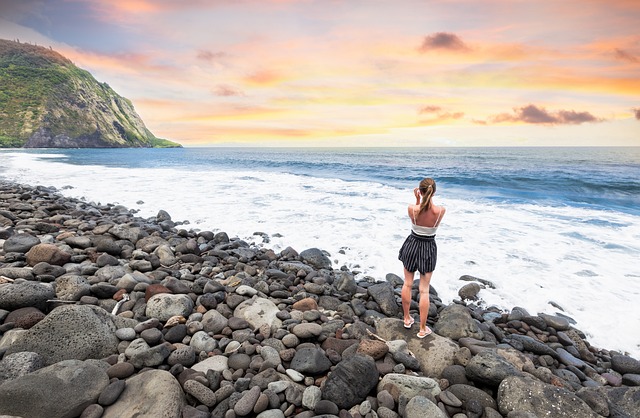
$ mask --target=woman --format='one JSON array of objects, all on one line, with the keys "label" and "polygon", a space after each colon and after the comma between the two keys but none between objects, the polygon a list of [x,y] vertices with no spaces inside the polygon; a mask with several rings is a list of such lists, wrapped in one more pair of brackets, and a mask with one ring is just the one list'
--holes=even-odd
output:
[{"label": "woman", "polygon": [[419,187],[414,189],[414,194],[416,198],[416,204],[408,206],[408,215],[412,222],[411,233],[406,239],[401,248],[398,257],[404,265],[404,283],[401,294],[405,328],[411,328],[414,320],[409,313],[414,276],[416,271],[420,273],[419,294],[420,329],[417,336],[422,339],[433,332],[426,325],[429,308],[429,289],[431,277],[436,265],[437,257],[437,248],[435,240],[436,231],[446,211],[444,207],[433,204],[432,199],[436,191],[436,185],[434,179],[426,178],[420,182]]}]

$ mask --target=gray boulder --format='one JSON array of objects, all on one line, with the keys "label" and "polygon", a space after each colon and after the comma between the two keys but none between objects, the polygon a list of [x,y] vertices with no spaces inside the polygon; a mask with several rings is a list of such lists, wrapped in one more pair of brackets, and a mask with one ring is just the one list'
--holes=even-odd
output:
[{"label": "gray boulder", "polygon": [[330,401],[336,404],[340,409],[348,409],[364,401],[369,393],[377,384],[379,376],[375,363],[371,357],[356,354],[340,362],[328,377],[322,390],[322,398]]},{"label": "gray boulder", "polygon": [[54,417],[69,418],[78,417],[87,406],[96,403],[101,393],[109,383],[109,379],[106,370],[94,364],[77,360],[66,360],[6,382],[0,386],[0,415],[9,415],[33,418],[49,418]]},{"label": "gray boulder", "polygon": [[391,317],[395,317],[399,314],[400,310],[399,304],[396,300],[393,287],[390,282],[381,282],[369,287],[368,290],[369,295],[373,298],[380,307],[382,312],[386,315]]},{"label": "gray boulder", "polygon": [[32,235],[24,233],[20,233],[11,236],[4,242],[3,247],[4,252],[7,253],[13,252],[20,253],[26,253],[34,246],[40,243],[40,239]]},{"label": "gray boulder", "polygon": [[458,345],[449,339],[438,335],[434,333],[423,339],[416,338],[417,328],[415,325],[412,329],[404,329],[402,320],[391,318],[384,318],[376,322],[376,334],[387,341],[402,340],[406,341],[408,349],[411,351],[420,364],[420,370],[426,375],[436,378],[440,378],[444,369],[454,364],[455,356],[459,349]]},{"label": "gray boulder", "polygon": [[438,321],[435,325],[434,331],[439,335],[450,338],[454,340],[459,340],[460,338],[469,337],[483,340],[484,333],[479,329],[478,324],[471,316],[466,307],[458,304],[451,304],[443,309],[440,313]]},{"label": "gray boulder", "polygon": [[118,352],[117,348],[119,341],[115,335],[116,327],[113,316],[102,309],[92,305],[65,305],[55,309],[33,327],[17,336],[15,340],[7,349],[7,354],[15,353],[24,351],[35,352],[41,355],[47,365],[70,359],[84,360],[89,359],[101,359]]},{"label": "gray boulder", "polygon": [[301,259],[307,264],[311,265],[317,269],[331,269],[332,265],[331,261],[320,249],[316,248],[311,248],[301,252],[300,255]]},{"label": "gray boulder", "polygon": [[126,386],[116,403],[105,408],[102,418],[133,418],[140,417],[171,418],[180,417],[185,404],[185,395],[179,383],[173,375],[166,371],[152,369],[128,379]]},{"label": "gray boulder", "polygon": [[55,299],[55,291],[51,284],[47,284],[38,282],[27,282],[11,283],[0,285],[0,309],[5,309],[9,311],[25,307],[35,307],[43,311],[47,310],[47,300],[51,299]]},{"label": "gray boulder", "polygon": [[194,303],[190,296],[183,294],[175,294],[161,293],[153,296],[147,301],[146,308],[146,317],[155,318],[163,322],[174,316],[178,316],[189,317],[193,311]]},{"label": "gray boulder", "polygon": [[528,412],[540,417],[547,416],[572,418],[574,417],[595,418],[599,416],[581,399],[573,393],[562,388],[544,383],[531,377],[511,376],[503,380],[498,389],[497,399],[500,412],[505,416],[512,412]]},{"label": "gray boulder", "polygon": [[485,350],[476,355],[471,359],[466,367],[466,375],[471,380],[479,383],[497,387],[504,379],[510,376],[522,374],[514,366],[494,350]]}]

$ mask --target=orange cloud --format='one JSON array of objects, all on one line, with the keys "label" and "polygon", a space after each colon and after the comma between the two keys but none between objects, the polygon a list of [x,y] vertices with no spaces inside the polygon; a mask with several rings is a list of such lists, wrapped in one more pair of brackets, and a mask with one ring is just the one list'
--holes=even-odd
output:
[{"label": "orange cloud", "polygon": [[278,84],[284,81],[285,79],[284,75],[272,70],[259,70],[243,78],[245,82],[251,85],[260,86],[270,86]]}]

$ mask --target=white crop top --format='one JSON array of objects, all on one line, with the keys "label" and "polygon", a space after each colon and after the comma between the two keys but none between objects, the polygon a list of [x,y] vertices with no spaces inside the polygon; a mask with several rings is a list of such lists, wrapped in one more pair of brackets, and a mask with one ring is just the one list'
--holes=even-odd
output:
[{"label": "white crop top", "polygon": [[416,224],[416,212],[414,206],[413,211],[413,215],[411,228],[413,232],[419,235],[426,236],[435,236],[438,226],[441,214],[442,214],[443,210],[441,209],[436,220],[436,221],[432,227],[422,226]]}]

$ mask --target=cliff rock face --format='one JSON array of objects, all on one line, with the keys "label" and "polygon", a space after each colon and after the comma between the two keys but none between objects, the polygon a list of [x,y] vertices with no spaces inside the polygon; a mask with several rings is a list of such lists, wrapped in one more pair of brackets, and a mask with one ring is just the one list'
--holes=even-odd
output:
[{"label": "cliff rock face", "polygon": [[38,46],[0,39],[0,147],[49,148],[112,148],[135,147],[180,147],[177,143],[157,138],[147,129],[129,100],[117,94],[108,84],[97,82],[90,73],[75,66],[72,62],[53,50]]}]

